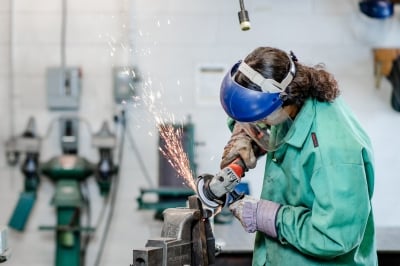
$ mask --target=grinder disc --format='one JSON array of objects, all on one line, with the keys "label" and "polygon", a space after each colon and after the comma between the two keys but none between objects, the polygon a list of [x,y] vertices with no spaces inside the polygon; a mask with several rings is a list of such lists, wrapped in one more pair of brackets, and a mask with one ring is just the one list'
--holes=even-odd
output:
[{"label": "grinder disc", "polygon": [[[199,176],[196,183],[196,188],[198,196],[204,205],[205,205],[211,208],[216,208],[220,205],[214,201],[207,198],[205,194],[204,189],[206,189],[207,183],[206,185],[206,181],[210,181],[205,179],[207,179],[207,176]],[[212,179],[212,176],[211,177]]]}]

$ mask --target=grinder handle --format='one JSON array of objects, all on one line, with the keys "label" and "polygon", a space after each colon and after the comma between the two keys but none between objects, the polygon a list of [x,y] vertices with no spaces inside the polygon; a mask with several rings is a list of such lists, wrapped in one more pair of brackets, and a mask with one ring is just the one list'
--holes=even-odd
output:
[{"label": "grinder handle", "polygon": [[[242,158],[239,155],[239,157],[235,159],[232,163],[227,166],[233,170],[237,176],[242,177],[244,177],[245,173],[245,172],[249,170],[245,164]],[[253,151],[255,154],[255,155],[257,158],[267,153],[266,152],[266,151],[261,148],[257,143],[253,141],[252,143]]]},{"label": "grinder handle", "polygon": [[246,168],[241,158],[237,158],[236,160],[231,163],[228,167],[233,171],[234,171],[237,176],[239,177],[243,177],[245,172]]}]

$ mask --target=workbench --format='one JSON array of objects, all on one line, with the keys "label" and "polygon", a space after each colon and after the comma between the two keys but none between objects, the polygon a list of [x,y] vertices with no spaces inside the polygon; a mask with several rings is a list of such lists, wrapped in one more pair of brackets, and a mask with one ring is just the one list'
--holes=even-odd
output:
[{"label": "workbench", "polygon": [[[216,244],[221,246],[222,253],[217,256],[217,265],[250,265],[255,234],[246,233],[238,220],[234,219],[232,223],[228,224],[214,224],[214,236],[216,240]],[[382,266],[387,266],[400,265],[400,227],[376,227],[376,236],[378,253],[379,265]]]},{"label": "workbench", "polygon": [[[213,223],[212,226],[216,245],[221,247],[221,253],[216,258],[216,266],[240,266],[251,265],[252,254],[255,234],[246,233],[240,223],[237,219],[233,219],[232,222],[224,224]],[[400,265],[400,227],[376,227],[376,236],[378,253],[379,265],[382,266],[387,266]],[[153,221],[147,224],[151,224],[153,234],[156,235],[162,226],[162,221]]]},{"label": "workbench", "polygon": [[387,266],[400,265],[400,227],[376,227],[376,234],[378,254],[379,266]]},{"label": "workbench", "polygon": [[[222,248],[228,251],[250,251],[252,250],[254,238],[255,234],[250,234],[245,232],[239,221],[235,219],[232,223],[228,224],[214,224],[214,234],[217,244],[221,244]],[[377,247],[379,252],[398,252],[400,255],[400,227],[376,227],[376,233]]]}]

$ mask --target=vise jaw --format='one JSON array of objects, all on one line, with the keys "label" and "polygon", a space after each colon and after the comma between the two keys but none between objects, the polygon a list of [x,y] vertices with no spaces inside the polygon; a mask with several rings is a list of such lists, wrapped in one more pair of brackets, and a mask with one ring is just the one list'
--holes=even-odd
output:
[{"label": "vise jaw", "polygon": [[133,264],[130,266],[173,266],[192,265],[201,266],[214,265],[216,253],[215,241],[209,219],[210,215],[209,211],[203,209],[201,202],[197,196],[193,195],[188,198],[189,208],[172,208],[166,209],[163,213],[164,220],[161,233],[161,237],[150,239],[146,242],[145,248],[133,250]]}]

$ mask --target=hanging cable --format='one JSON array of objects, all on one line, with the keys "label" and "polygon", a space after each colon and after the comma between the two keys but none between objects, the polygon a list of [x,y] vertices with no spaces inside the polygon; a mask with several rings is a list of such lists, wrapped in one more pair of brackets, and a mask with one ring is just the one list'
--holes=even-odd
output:
[{"label": "hanging cable", "polygon": [[[101,258],[104,251],[105,244],[108,236],[109,231],[115,208],[116,198],[119,185],[120,175],[121,171],[119,170],[116,175],[114,180],[112,184],[110,196],[110,207],[104,229],[102,237],[101,237],[99,250],[96,256],[95,263],[94,265],[96,266],[100,265]],[[126,130],[126,126],[125,109],[121,113],[121,118],[119,122],[121,123],[122,127],[120,141],[118,149],[118,164],[121,166],[123,158],[123,149],[125,140]]]},{"label": "hanging cable", "polygon": [[[9,106],[9,114],[8,112],[9,120],[9,131],[10,137],[15,137],[15,109],[14,92],[15,88],[14,81],[14,45],[13,47],[14,39],[14,10],[15,12],[14,0],[10,0],[9,3],[10,7],[9,26],[9,58],[8,56],[9,62],[9,96],[8,94],[9,100],[8,102]],[[11,186],[14,186],[16,178],[15,177],[15,171],[11,168],[9,169],[11,182],[10,181]]]},{"label": "hanging cable", "polygon": [[9,23],[10,27],[9,28],[9,58],[8,56],[9,62],[9,113],[8,113],[10,124],[9,123],[10,129],[10,136],[14,136],[15,132],[15,116],[14,95],[14,56],[13,58],[14,52],[13,44],[14,32],[14,2],[16,1],[10,0],[10,12]]},{"label": "hanging cable", "polygon": [[62,0],[62,7],[61,12],[62,10],[61,23],[61,45],[60,49],[61,55],[60,53],[61,63],[61,67],[63,78],[65,74],[66,62],[66,36],[67,12],[67,0]]}]

